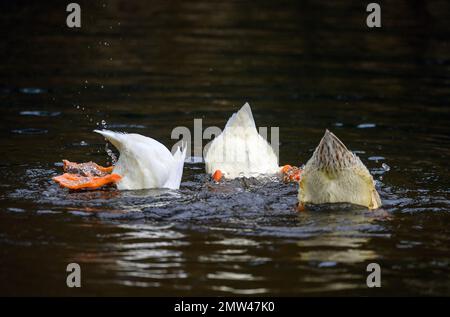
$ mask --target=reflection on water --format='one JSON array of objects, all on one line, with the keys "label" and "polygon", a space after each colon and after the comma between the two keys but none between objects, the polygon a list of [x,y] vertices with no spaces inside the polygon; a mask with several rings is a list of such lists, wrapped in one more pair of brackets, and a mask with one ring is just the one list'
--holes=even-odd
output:
[{"label": "reflection on water", "polygon": [[[0,108],[2,157],[0,171],[0,294],[17,295],[318,295],[372,295],[375,291],[366,287],[366,264],[377,261],[382,267],[382,289],[376,295],[450,295],[449,246],[450,175],[449,102],[449,4],[444,1],[384,3],[382,30],[368,30],[363,23],[365,11],[359,2],[296,1],[268,2],[153,1],[151,6],[145,1],[112,0],[106,3],[93,1],[82,3],[83,27],[79,30],[67,30],[60,20],[65,8],[43,4],[28,4],[30,9],[14,3],[0,4],[3,13],[0,26],[11,31],[0,45]],[[107,163],[113,159],[105,153],[105,141],[91,131],[100,126],[152,136],[170,147],[177,141],[170,138],[172,129],[180,125],[193,129],[194,118],[203,119],[203,127],[224,125],[230,114],[247,101],[252,105],[257,125],[280,128],[280,164],[305,164],[327,127],[337,134],[367,165],[377,183],[383,203],[382,209],[372,212],[356,206],[340,205],[310,206],[306,212],[296,212],[297,186],[272,179],[247,179],[214,184],[205,173],[201,157],[194,157],[187,163],[180,190],[103,191],[67,192],[52,182],[51,177],[61,172],[61,159]],[[82,290],[65,287],[66,265],[74,261],[82,266]],[[47,14],[34,14],[33,8]]]}]

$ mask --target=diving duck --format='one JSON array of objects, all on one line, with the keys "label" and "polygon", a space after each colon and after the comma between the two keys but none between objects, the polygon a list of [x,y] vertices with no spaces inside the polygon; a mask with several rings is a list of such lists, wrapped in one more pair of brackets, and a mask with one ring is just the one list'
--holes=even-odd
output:
[{"label": "diving duck", "polygon": [[344,144],[332,133],[327,130],[324,135],[312,156],[306,164],[302,172],[300,179],[298,198],[300,209],[306,203],[316,204],[329,203],[349,203],[364,206],[370,209],[378,209],[381,205],[381,201],[372,176],[366,167],[356,155],[348,150]]},{"label": "diving duck", "polygon": [[223,177],[227,179],[232,179],[242,177],[251,177],[280,174],[288,175],[288,179],[299,177],[299,170],[287,165],[280,168],[278,164],[278,157],[268,142],[258,133],[249,103],[245,103],[240,110],[232,115],[227,122],[224,129],[221,134],[212,141],[207,149],[204,157],[206,173],[211,174],[214,180],[218,181]]},{"label": "diving duck", "polygon": [[183,172],[184,161],[186,154],[186,146],[181,151],[179,147],[174,155],[162,144],[154,139],[137,134],[132,134],[122,133],[105,130],[94,130],[94,132],[101,134],[119,150],[120,156],[115,166],[108,168],[100,166],[92,162],[80,164],[64,161],[64,168],[65,174],[52,178],[62,186],[71,189],[93,189],[110,184],[115,184],[119,190],[132,190],[154,188],[159,188],[178,189],[180,185]]}]

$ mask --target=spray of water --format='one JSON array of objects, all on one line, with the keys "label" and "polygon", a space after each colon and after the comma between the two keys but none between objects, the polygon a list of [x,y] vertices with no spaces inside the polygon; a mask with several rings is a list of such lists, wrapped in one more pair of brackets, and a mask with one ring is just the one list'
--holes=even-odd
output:
[{"label": "spray of water", "polygon": [[115,165],[117,162],[117,157],[114,153],[109,147],[109,143],[107,142],[105,146],[105,150],[107,154],[111,159],[112,165]]},{"label": "spray of water", "polygon": [[[105,150],[107,154],[111,159],[112,165],[115,165],[117,162],[117,157],[110,147],[108,142],[106,142],[105,146]],[[108,128],[107,127],[107,123],[105,120],[101,120],[100,126],[104,129]]]}]

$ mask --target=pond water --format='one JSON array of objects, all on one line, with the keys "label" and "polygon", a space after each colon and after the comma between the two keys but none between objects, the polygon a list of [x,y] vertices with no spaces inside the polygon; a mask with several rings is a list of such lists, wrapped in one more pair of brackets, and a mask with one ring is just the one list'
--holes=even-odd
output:
[{"label": "pond water", "polygon": [[[450,4],[445,1],[403,1],[382,4],[382,29],[367,29],[365,6],[357,2],[297,1],[269,2],[201,1],[82,1],[82,29],[70,29],[65,26],[65,5],[24,2],[1,4],[0,26],[9,32],[0,43],[0,148],[0,295],[138,295],[161,296],[217,295],[450,295],[450,127]],[[224,125],[228,117],[247,101],[251,104],[257,126],[280,127],[280,164],[305,164],[327,127],[357,153],[374,176],[384,207],[372,212],[360,207],[343,205],[314,206],[301,213],[296,211],[297,184],[285,184],[275,179],[244,179],[218,184],[212,183],[201,161],[186,163],[180,190],[165,190],[68,192],[51,181],[51,177],[61,173],[61,160],[111,162],[105,150],[105,140],[91,130],[106,125],[109,129],[149,135],[172,148],[171,130],[184,125],[193,131],[194,119],[202,119],[203,127]],[[66,264],[77,261],[82,267],[82,288],[73,289],[66,287]],[[366,287],[366,266],[375,261],[382,268],[382,287],[374,290]]]}]

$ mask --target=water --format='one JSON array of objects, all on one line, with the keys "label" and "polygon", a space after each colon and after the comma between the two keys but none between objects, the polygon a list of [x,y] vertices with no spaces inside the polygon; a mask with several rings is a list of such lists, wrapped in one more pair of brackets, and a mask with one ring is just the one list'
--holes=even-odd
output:
[{"label": "water", "polygon": [[[79,31],[65,28],[65,5],[1,3],[1,27],[11,31],[1,43],[0,88],[1,139],[0,186],[0,294],[5,295],[373,295],[450,295],[450,258],[449,83],[449,4],[444,1],[383,3],[382,29],[370,30],[365,27],[365,7],[358,3],[304,2],[286,1],[281,4],[266,2],[156,1],[151,6],[144,1],[82,2],[82,27]],[[384,207],[372,213],[360,207],[343,205],[315,206],[302,213],[295,212],[297,186],[272,180],[250,179],[214,184],[204,172],[204,164],[197,158],[186,164],[180,190],[102,191],[74,193],[61,189],[49,179],[61,172],[60,160],[110,162],[103,138],[92,132],[104,119],[110,129],[147,134],[171,147],[176,141],[169,137],[174,126],[185,126],[193,130],[193,118],[203,119],[203,127],[215,126],[223,127],[229,115],[247,101],[252,105],[257,126],[280,127],[280,164],[305,164],[327,127],[359,155],[375,177]],[[78,262],[82,268],[82,289],[68,289],[65,284],[67,263]],[[373,261],[382,267],[382,289],[366,288],[366,266]]]}]

